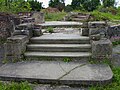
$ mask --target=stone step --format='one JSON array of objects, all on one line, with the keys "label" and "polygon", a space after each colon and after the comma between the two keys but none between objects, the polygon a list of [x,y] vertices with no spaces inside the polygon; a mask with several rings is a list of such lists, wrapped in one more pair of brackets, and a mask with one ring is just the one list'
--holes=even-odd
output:
[{"label": "stone step", "polygon": [[112,79],[113,75],[113,74],[110,68],[107,64],[91,64],[88,62],[80,61],[82,62],[71,62],[67,63],[60,61],[30,61],[28,62],[21,62],[5,64],[4,65],[0,67],[0,80],[9,81],[27,81],[32,83],[33,82],[44,84],[55,84],[72,85],[99,85],[97,84],[104,85],[110,83]]},{"label": "stone step", "polygon": [[30,39],[30,42],[33,44],[86,44],[90,43],[90,38],[85,36],[76,35],[72,34],[74,35],[70,34],[71,35],[67,34],[62,34],[54,33],[56,34],[51,34],[43,35],[39,37],[34,37]]},{"label": "stone step", "polygon": [[76,18],[82,18],[86,19],[88,16],[81,15],[77,15]]},{"label": "stone step", "polygon": [[24,55],[27,57],[46,57],[51,58],[49,57],[56,58],[62,58],[60,57],[65,58],[65,57],[72,58],[82,58],[86,57],[84,58],[92,56],[91,55],[91,53],[89,52],[26,52]]},{"label": "stone step", "polygon": [[87,52],[90,51],[91,47],[91,45],[89,44],[29,44],[28,46],[27,44],[27,49],[28,51],[32,51],[37,52],[37,51],[44,52],[57,52],[55,51],[60,52],[81,52],[79,51],[83,52]]},{"label": "stone step", "polygon": [[83,24],[79,22],[75,22],[69,21],[71,22],[67,21],[46,21],[45,23],[37,24],[35,25],[38,26],[42,26],[42,28],[49,27],[79,27]]},{"label": "stone step", "polygon": [[82,21],[86,20],[86,18],[72,18],[73,21]]}]

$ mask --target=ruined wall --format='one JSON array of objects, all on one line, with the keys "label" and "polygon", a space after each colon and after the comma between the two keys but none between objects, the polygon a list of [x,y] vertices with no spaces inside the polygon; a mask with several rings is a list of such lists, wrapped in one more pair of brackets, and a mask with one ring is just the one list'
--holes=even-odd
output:
[{"label": "ruined wall", "polygon": [[14,30],[15,25],[21,24],[20,23],[20,22],[19,18],[14,15],[1,12],[0,13],[0,39],[6,39],[6,38],[11,36],[11,35]]}]

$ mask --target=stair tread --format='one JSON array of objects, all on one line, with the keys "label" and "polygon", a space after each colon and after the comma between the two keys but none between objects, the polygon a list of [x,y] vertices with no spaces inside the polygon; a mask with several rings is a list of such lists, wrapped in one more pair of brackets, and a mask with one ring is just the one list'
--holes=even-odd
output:
[{"label": "stair tread", "polygon": [[37,48],[41,47],[39,48],[46,47],[51,47],[49,48],[54,47],[67,48],[90,48],[92,46],[89,44],[30,44],[28,45],[27,46],[27,47],[31,48],[35,48],[39,47]]},{"label": "stair tread", "polygon": [[48,56],[51,57],[49,56],[54,57],[87,57],[91,56],[91,53],[89,52],[27,52],[26,51],[25,56],[37,56],[35,57],[39,56],[37,57],[42,56]]},{"label": "stair tread", "polygon": [[55,33],[51,34],[43,35],[39,37],[32,37],[31,40],[76,40],[74,39],[79,40],[89,40],[91,38],[84,36],[83,36],[72,34],[71,35],[67,34]]}]

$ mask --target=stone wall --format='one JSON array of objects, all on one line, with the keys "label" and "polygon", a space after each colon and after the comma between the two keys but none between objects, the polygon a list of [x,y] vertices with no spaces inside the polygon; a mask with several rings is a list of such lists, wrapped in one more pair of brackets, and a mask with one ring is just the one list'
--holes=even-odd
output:
[{"label": "stone wall", "polygon": [[11,36],[14,30],[15,25],[21,24],[20,23],[20,19],[16,16],[11,14],[3,13],[1,11],[0,16],[0,39],[6,39],[6,38]]},{"label": "stone wall", "polygon": [[100,34],[104,34],[106,38],[110,38],[109,39],[113,37],[120,37],[120,24],[116,25],[111,25],[111,26],[107,24],[107,22],[102,21],[99,21],[95,22],[89,22],[88,26],[89,24],[88,28],[89,26],[89,34],[90,36]]},{"label": "stone wall", "polygon": [[113,25],[109,27],[107,31],[108,33],[109,38],[116,37],[120,37],[120,24],[116,25]]}]

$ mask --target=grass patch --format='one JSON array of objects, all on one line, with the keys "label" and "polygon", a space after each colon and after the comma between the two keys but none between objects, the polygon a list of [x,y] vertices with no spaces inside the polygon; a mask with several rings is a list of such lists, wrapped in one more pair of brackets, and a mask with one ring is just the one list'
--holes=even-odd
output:
[{"label": "grass patch", "polygon": [[115,41],[111,43],[114,45],[112,46],[120,45],[120,41]]},{"label": "grass patch", "polygon": [[91,11],[91,15],[95,18],[92,19],[96,21],[106,20],[110,20],[111,21],[116,20],[120,20],[120,15],[119,14],[115,15],[114,15],[110,13],[105,13],[97,11],[93,11],[92,13]]},{"label": "grass patch", "polygon": [[64,58],[63,57],[63,61],[67,63],[73,60],[70,58],[66,58],[68,57]]},{"label": "grass patch", "polygon": [[54,13],[45,13],[45,21],[59,21],[63,19],[63,17],[68,13],[64,12],[58,12]]},{"label": "grass patch", "polygon": [[54,28],[52,27],[48,27],[47,30],[49,33],[53,33],[54,32]]},{"label": "grass patch", "polygon": [[0,36],[0,44],[4,44],[7,40],[8,39],[2,38]]},{"label": "grass patch", "polygon": [[16,82],[6,83],[0,82],[0,90],[33,90],[31,86],[30,86],[28,82],[14,83]]}]

